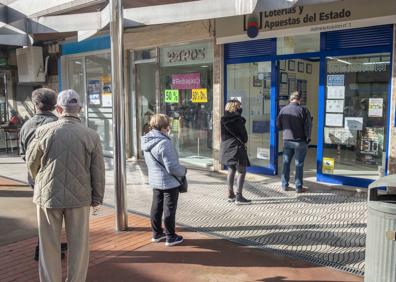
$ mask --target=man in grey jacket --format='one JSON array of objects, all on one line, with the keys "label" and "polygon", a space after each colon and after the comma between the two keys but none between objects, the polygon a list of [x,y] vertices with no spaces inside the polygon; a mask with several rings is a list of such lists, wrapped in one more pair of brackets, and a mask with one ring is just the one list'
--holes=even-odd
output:
[{"label": "man in grey jacket", "polygon": [[[58,117],[51,112],[55,110],[55,108],[57,101],[57,96],[56,92],[50,89],[46,88],[40,88],[32,91],[32,102],[34,106],[35,115],[23,124],[20,133],[19,145],[20,149],[21,156],[25,161],[25,155],[28,147],[30,143],[33,139],[35,135],[37,128],[45,124],[58,120]],[[68,250],[66,242],[61,244],[62,254],[62,258],[64,255],[64,251]],[[37,260],[39,259],[39,245],[37,245],[35,252],[34,259]],[[29,173],[28,175],[28,182],[34,190],[34,182]]]},{"label": "man in grey jacket", "polygon": [[28,148],[26,156],[28,169],[35,183],[34,196],[33,200],[37,207],[37,212],[40,247],[40,254],[39,267],[40,281],[57,282],[62,281],[62,270],[60,256],[60,237],[63,219],[65,222],[66,234],[69,247],[68,254],[67,282],[85,281],[87,273],[89,258],[89,247],[88,243],[89,227],[89,214],[90,206],[97,206],[102,203],[105,185],[105,173],[104,162],[99,135],[94,131],[82,125],[79,116],[81,109],[79,94],[72,90],[65,90],[59,94],[57,102],[57,111],[60,115],[60,120],[44,125],[37,129],[35,137]]}]

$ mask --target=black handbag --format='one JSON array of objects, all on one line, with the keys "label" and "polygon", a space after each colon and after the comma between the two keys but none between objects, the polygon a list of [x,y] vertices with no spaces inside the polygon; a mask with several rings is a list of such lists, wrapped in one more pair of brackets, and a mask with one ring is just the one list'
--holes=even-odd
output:
[{"label": "black handbag", "polygon": [[[178,188],[180,193],[186,193],[188,190],[188,182],[186,176],[181,177],[181,179],[180,179],[174,175],[170,174],[180,185]],[[149,153],[150,151],[151,156],[160,166],[164,168],[166,172],[168,172],[167,171],[164,165],[156,158],[155,158],[150,149]]]}]

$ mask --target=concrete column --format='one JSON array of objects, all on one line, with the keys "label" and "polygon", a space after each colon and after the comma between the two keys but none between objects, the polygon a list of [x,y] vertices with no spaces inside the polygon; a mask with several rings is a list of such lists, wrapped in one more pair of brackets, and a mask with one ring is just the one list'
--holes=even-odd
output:
[{"label": "concrete column", "polygon": [[126,209],[126,170],[125,135],[125,101],[123,65],[124,65],[123,52],[123,13],[122,0],[110,0],[111,10],[110,32],[111,40],[111,52],[112,74],[113,114],[113,122],[114,150],[113,160],[114,164],[114,180],[116,216],[116,231],[124,231],[127,229],[128,221]]},{"label": "concrete column", "polygon": [[390,132],[389,130],[390,136],[389,149],[388,170],[388,174],[396,174],[396,133],[395,122],[396,100],[396,55],[395,57],[396,49],[396,25],[394,25],[393,46],[393,55],[391,59],[392,61],[392,77],[391,86],[392,84],[391,91],[391,104],[390,121],[389,126]]},{"label": "concrete column", "polygon": [[214,40],[213,44],[214,48],[213,57],[214,55],[213,68],[213,148],[214,166],[214,170],[218,171],[222,169],[222,166],[219,161],[220,144],[221,142],[220,120],[223,113],[224,103],[224,99],[223,86],[224,80],[223,76],[224,72],[223,47],[223,45],[217,45]]}]

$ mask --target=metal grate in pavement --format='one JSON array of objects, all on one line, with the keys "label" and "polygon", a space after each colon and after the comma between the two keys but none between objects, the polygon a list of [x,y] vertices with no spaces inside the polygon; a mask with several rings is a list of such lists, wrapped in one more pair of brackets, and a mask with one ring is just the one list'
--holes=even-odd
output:
[{"label": "metal grate in pavement", "polygon": [[[271,250],[279,254],[295,257],[314,263],[331,267],[358,275],[363,275],[364,265],[366,222],[366,194],[339,190],[316,190],[296,196],[295,191],[285,192],[281,191],[278,183],[247,182],[244,191],[245,197],[252,199],[252,205],[238,206],[225,200],[225,178],[206,172],[189,170],[189,193],[180,195],[177,217],[178,224],[188,226],[198,231],[207,233],[249,246]],[[131,211],[145,215],[149,214],[152,193],[146,182],[144,167],[131,163],[128,174],[128,206]],[[110,203],[113,196],[111,185],[106,190],[106,201]]]}]

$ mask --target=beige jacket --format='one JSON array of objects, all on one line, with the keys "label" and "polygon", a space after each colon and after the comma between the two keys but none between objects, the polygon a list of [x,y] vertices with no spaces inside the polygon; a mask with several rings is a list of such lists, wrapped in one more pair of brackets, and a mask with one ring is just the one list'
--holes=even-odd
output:
[{"label": "beige jacket", "polygon": [[102,203],[105,186],[105,171],[104,162],[99,135],[94,131],[84,126],[78,118],[70,116],[60,118],[58,121],[37,128],[35,137],[29,146],[26,155],[28,169],[35,182],[33,202],[42,207],[49,208],[74,208],[99,204]]}]

